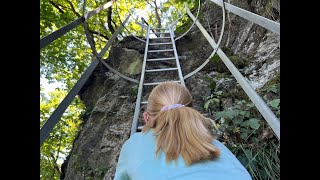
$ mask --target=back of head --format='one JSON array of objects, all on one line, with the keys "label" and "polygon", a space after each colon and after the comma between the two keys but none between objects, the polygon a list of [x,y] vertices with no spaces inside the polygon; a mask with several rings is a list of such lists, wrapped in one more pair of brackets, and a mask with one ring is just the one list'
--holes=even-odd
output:
[{"label": "back of head", "polygon": [[209,128],[211,123],[209,119],[201,115],[198,111],[194,110],[191,106],[192,97],[189,91],[181,85],[175,82],[167,81],[156,86],[152,91],[148,99],[147,111],[151,119],[151,120],[147,122],[142,131],[146,132],[152,128],[154,129],[154,135],[156,135],[157,142],[156,153],[158,154],[161,150],[165,152],[167,162],[177,159],[180,154],[181,154],[186,164],[188,165],[202,161],[214,159],[219,156],[220,151],[212,144],[213,139]]}]

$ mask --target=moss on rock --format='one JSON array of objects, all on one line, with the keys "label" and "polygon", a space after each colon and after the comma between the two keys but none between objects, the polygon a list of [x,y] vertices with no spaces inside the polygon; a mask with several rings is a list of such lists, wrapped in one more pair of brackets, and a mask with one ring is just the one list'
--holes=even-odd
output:
[{"label": "moss on rock", "polygon": [[[228,56],[231,62],[239,69],[241,69],[245,67],[249,64],[249,61],[246,59],[241,58],[233,54],[229,48],[221,48],[224,53]],[[221,73],[228,72],[226,73],[231,74],[230,72],[224,63],[216,53],[211,59],[211,60],[214,64],[214,67],[217,72]]]}]

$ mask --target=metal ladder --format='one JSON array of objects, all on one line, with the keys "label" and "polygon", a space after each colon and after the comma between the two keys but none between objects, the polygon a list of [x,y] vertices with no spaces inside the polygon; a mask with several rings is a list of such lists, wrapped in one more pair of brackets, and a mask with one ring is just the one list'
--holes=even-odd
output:
[{"label": "metal ladder", "polygon": [[[130,136],[136,132],[141,130],[143,126],[138,126],[138,121],[141,109],[141,105],[147,104],[147,101],[142,101],[143,87],[146,86],[154,86],[160,84],[161,82],[144,82],[145,78],[145,73],[154,73],[168,71],[178,71],[179,80],[175,81],[185,86],[184,78],[183,78],[181,69],[177,52],[174,37],[173,27],[169,26],[168,28],[152,28],[152,30],[169,30],[169,32],[156,32],[153,34],[168,34],[171,36],[161,36],[161,35],[156,38],[150,38],[150,26],[147,26],[146,44],[145,49],[144,57],[139,85],[134,114]],[[158,61],[172,61],[175,60],[176,67],[172,68],[146,69],[146,64]],[[148,54],[153,53],[162,53],[165,52],[174,52],[174,57],[148,58]],[[172,48],[168,49],[157,49],[149,50],[150,47],[156,47],[156,46],[160,47],[163,45],[172,45]],[[166,42],[156,42],[150,43],[150,39],[151,41],[166,40],[170,40]],[[169,80],[164,80],[163,82]]]}]

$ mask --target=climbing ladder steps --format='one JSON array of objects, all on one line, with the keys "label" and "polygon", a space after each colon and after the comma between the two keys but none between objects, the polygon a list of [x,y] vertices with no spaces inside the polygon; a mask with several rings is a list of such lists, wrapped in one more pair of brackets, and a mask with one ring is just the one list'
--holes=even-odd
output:
[{"label": "climbing ladder steps", "polygon": [[145,72],[156,72],[167,71],[178,70],[178,68],[165,68],[161,69],[155,69],[145,70]]},{"label": "climbing ladder steps", "polygon": [[[148,97],[154,86],[166,81],[173,81],[182,84],[184,87],[184,80],[182,75],[181,68],[179,62],[179,58],[177,53],[174,39],[173,40],[174,33],[172,28],[169,29],[170,32],[162,33],[164,32],[154,34],[169,34],[169,37],[162,37],[154,38],[150,39],[150,33],[152,32],[147,33],[146,45],[144,57],[144,63],[141,75],[135,109],[131,131],[131,135],[137,131],[141,130],[143,126],[143,118],[142,113],[146,106]],[[169,60],[175,60],[174,67],[170,67],[173,63],[168,62],[152,63],[148,62],[163,61],[167,61]],[[170,49],[166,48],[163,46],[160,47],[159,45],[171,45]],[[161,76],[153,72],[163,72],[166,73]],[[167,39],[171,41],[162,41]],[[164,52],[160,54],[157,52]],[[150,49],[151,46],[154,49]],[[147,28],[150,30],[150,27]]]},{"label": "climbing ladder steps", "polygon": [[168,30],[168,28],[149,28],[152,30]]},{"label": "climbing ladder steps", "polygon": [[166,39],[171,39],[171,37],[156,37],[158,38],[153,38],[149,40],[153,40]]},{"label": "climbing ladder steps", "polygon": [[164,43],[149,43],[149,45],[172,45],[172,42],[166,42]]},{"label": "climbing ladder steps", "polygon": [[154,32],[151,34],[170,34],[170,32]]},{"label": "climbing ladder steps", "polygon": [[166,49],[162,50],[150,50],[147,52],[163,52],[174,51],[174,49]]},{"label": "climbing ladder steps", "polygon": [[175,57],[171,57],[167,58],[157,58],[151,59],[147,59],[147,62],[156,61],[164,61],[171,60],[175,60]]},{"label": "climbing ladder steps", "polygon": [[[145,83],[143,84],[147,86],[148,84],[149,86],[152,85],[157,85],[163,82],[154,82],[152,83]],[[173,82],[181,83],[181,81],[175,81]]]}]

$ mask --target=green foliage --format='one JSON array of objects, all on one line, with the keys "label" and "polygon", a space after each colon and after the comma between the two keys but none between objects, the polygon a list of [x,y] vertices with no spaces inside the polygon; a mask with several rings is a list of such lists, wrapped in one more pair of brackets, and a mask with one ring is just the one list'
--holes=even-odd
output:
[{"label": "green foliage", "polygon": [[[73,86],[88,65],[91,58],[90,55],[90,50],[89,46],[85,43],[86,39],[84,35],[84,31],[82,25],[79,26],[53,42],[44,48],[40,50],[40,72],[42,76],[51,81],[58,81],[66,84],[66,88],[69,89]],[[64,13],[60,12],[57,8],[52,5],[49,0],[44,0],[40,2],[40,37],[44,37],[52,32],[76,19],[77,15],[72,12],[70,4],[67,0],[62,0],[50,1],[56,4]],[[70,1],[76,9],[76,1]],[[82,15],[80,8],[74,10]]]},{"label": "green foliage", "polygon": [[272,106],[270,107],[277,108],[278,108],[280,103],[280,99],[275,99],[267,103],[270,105]]},{"label": "green foliage", "polygon": [[274,78],[266,83],[259,91],[259,92],[263,92],[265,91],[269,92],[272,91],[274,93],[281,93],[279,92],[280,90],[280,74],[279,72],[275,74]]},{"label": "green foliage", "polygon": [[[239,160],[247,169],[253,178],[254,179],[279,179],[280,173],[280,144],[267,123],[255,107],[253,103],[243,99],[244,100],[239,100],[231,107],[222,111],[217,111],[214,116],[221,120],[217,124],[219,131],[223,132],[220,140],[226,142],[226,144]],[[266,100],[267,104],[279,119],[280,111],[280,99],[279,94],[280,84],[269,84],[269,86],[265,86],[260,92],[261,94],[265,94],[264,99]],[[214,93],[207,99],[204,108],[209,111],[214,109],[214,106],[209,105],[223,100],[229,92],[221,94],[215,97]],[[272,82],[278,82],[277,80]]]},{"label": "green foliage", "polygon": [[229,147],[242,164],[246,167],[248,171],[251,175],[253,179],[264,179],[262,180],[271,179],[280,179],[280,146],[276,139],[272,139],[267,142],[262,142],[258,147],[253,147],[250,145],[242,144],[238,146]]},{"label": "green foliage", "polygon": [[204,105],[205,110],[208,110],[210,105],[213,106],[220,106],[221,101],[220,100],[221,94],[222,96],[222,91],[219,91],[215,92],[209,96],[208,95],[207,100]]},{"label": "green foliage", "polygon": [[131,89],[131,96],[136,97],[138,93],[138,90],[139,86],[138,85],[134,85]]},{"label": "green foliage", "polygon": [[254,107],[253,103],[248,103],[244,100],[236,102],[236,105],[231,108],[227,110],[221,111],[216,113],[217,118],[221,118],[223,120],[223,124],[226,129],[226,131],[235,133],[234,140],[239,142],[239,141],[243,143],[249,139],[253,134],[257,134],[260,126],[261,126],[261,120],[257,118],[253,118],[252,116],[256,113]]},{"label": "green foliage", "polygon": [[81,118],[83,119],[87,119],[90,115],[93,109],[94,108],[87,108],[86,106],[85,110],[81,113]]},{"label": "green foliage", "polygon": [[209,86],[211,91],[214,91],[216,87],[216,80],[207,75],[203,77],[203,80],[207,81],[208,83],[209,81]]},{"label": "green foliage", "polygon": [[267,105],[268,105],[270,109],[274,112],[278,119],[280,120],[280,78],[278,73],[273,80],[270,81],[276,83],[274,84],[270,84],[270,82],[266,83],[262,89],[261,88],[260,92],[265,92],[267,93],[263,96],[264,100],[268,101]]},{"label": "green foliage", "polygon": [[[63,159],[67,156],[71,149],[75,136],[78,132],[81,124],[80,116],[83,110],[84,106],[81,102],[78,96],[71,104],[61,118],[57,124],[53,129],[48,138],[41,147],[40,172],[40,179],[59,179],[60,175],[60,169]],[[45,122],[66,95],[67,92],[62,90],[55,90],[49,94],[49,99],[41,96],[40,107],[40,127],[42,127]]]},{"label": "green foliage", "polygon": [[[250,173],[254,179],[279,179],[280,171],[279,166],[280,168],[280,151],[277,140],[273,135],[267,124],[258,113],[253,104],[243,100],[238,102],[231,108],[217,113],[216,115],[221,118],[221,127],[225,127],[225,132],[223,137],[231,150]],[[267,103],[274,105],[279,100],[277,99]]]},{"label": "green foliage", "polygon": [[[185,14],[181,20],[177,23],[175,30],[176,33],[181,34],[185,32],[190,28],[193,23],[193,21],[186,13],[185,9],[181,8],[183,7],[183,2],[186,2],[188,7],[195,16],[197,16],[196,15],[198,8],[199,1],[197,0],[192,0],[194,1],[188,0],[190,1],[186,1],[180,0],[177,6],[178,6],[182,13],[183,14]],[[201,16],[201,9],[199,13],[198,20]],[[179,17],[175,18],[176,19]],[[179,16],[180,18],[180,15]]]}]

